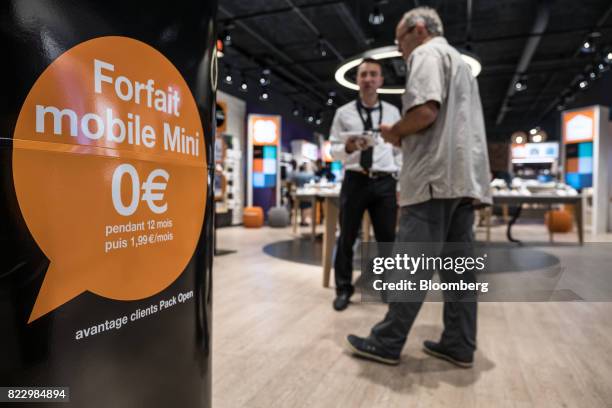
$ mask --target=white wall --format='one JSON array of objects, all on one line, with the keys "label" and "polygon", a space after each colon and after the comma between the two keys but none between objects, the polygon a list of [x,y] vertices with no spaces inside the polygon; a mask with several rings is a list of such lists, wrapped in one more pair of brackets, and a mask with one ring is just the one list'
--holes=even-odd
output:
[{"label": "white wall", "polygon": [[[244,143],[246,131],[245,129],[246,121],[246,102],[238,98],[218,90],[217,95],[217,100],[222,101],[227,104],[226,120],[227,126],[225,133],[235,136],[239,139],[241,144]],[[239,150],[245,152],[245,146],[241,145]]]}]

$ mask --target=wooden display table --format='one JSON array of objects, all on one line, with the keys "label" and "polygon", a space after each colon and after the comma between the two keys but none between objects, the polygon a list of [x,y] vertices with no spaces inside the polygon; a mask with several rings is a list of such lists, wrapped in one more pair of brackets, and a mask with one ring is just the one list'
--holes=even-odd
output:
[{"label": "wooden display table", "polygon": [[[582,195],[565,196],[554,194],[513,195],[507,194],[493,194],[493,204],[498,205],[518,206],[518,208],[511,217],[508,223],[507,230],[507,239],[512,242],[521,243],[521,241],[512,237],[511,228],[521,215],[523,204],[538,204],[547,205],[550,210],[553,204],[573,204],[578,240],[581,246],[584,241],[584,223],[582,215]],[[487,241],[490,241],[490,213],[487,217],[486,227],[487,229]],[[553,242],[553,233],[550,231],[550,241]]]}]

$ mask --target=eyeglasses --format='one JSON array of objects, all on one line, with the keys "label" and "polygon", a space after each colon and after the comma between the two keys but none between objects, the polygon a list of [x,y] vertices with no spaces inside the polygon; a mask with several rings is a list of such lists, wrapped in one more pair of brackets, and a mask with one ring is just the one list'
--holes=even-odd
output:
[{"label": "eyeglasses", "polygon": [[411,27],[401,35],[400,36],[400,37],[395,39],[394,41],[395,45],[399,45],[399,44],[406,35],[410,33],[414,30],[416,26],[413,26]]}]

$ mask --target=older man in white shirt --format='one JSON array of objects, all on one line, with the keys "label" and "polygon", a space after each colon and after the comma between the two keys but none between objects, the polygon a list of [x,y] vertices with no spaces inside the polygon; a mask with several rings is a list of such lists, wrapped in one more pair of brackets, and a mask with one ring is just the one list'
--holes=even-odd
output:
[{"label": "older man in white shirt", "polygon": [[[340,194],[340,235],[338,240],[334,268],[336,288],[336,297],[333,303],[334,310],[340,311],[345,309],[354,290],[352,279],[353,246],[356,240],[364,212],[368,210],[377,242],[393,242],[395,238],[397,207],[396,189],[397,185],[396,177],[401,165],[401,151],[380,137],[380,127],[395,123],[400,117],[399,110],[389,103],[379,100],[377,91],[383,84],[382,66],[378,61],[365,58],[357,68],[357,83],[360,89],[358,98],[337,109],[330,132],[330,139],[332,146],[332,156],[337,160],[342,160],[346,170]],[[373,146],[368,146],[360,136],[348,136],[347,132],[360,133],[373,130],[374,139]]]},{"label": "older man in white shirt", "polygon": [[[457,50],[449,45],[443,35],[442,23],[436,11],[427,7],[418,7],[405,14],[396,29],[396,41],[407,65],[406,91],[403,96],[403,116],[394,126],[381,126],[384,139],[403,148],[403,165],[400,176],[400,224],[397,241],[438,243],[451,242],[471,243],[473,239],[474,202],[490,203],[489,182],[490,175],[484,122],[477,81]],[[408,334],[423,302],[426,292],[421,290],[411,302],[392,302],[384,319],[373,327],[367,339],[349,334],[347,339],[350,348],[354,353],[379,362],[397,364]],[[444,305],[444,330],[439,342],[426,341],[423,348],[426,353],[449,361],[461,367],[471,367],[476,346],[476,328],[477,304],[472,294],[466,294],[471,301],[446,301]],[[470,271],[461,276],[463,280],[475,281],[474,272]]]}]

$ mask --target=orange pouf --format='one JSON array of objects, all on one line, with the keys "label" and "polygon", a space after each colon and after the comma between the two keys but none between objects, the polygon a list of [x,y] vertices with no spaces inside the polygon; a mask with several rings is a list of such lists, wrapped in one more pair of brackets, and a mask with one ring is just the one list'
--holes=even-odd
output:
[{"label": "orange pouf", "polygon": [[560,210],[555,210],[545,212],[545,222],[550,232],[557,233],[564,233],[572,231],[573,217],[571,213],[564,209]]},{"label": "orange pouf", "polygon": [[243,223],[244,227],[249,228],[259,228],[263,226],[264,222],[264,215],[262,207],[245,207],[243,213]]}]

